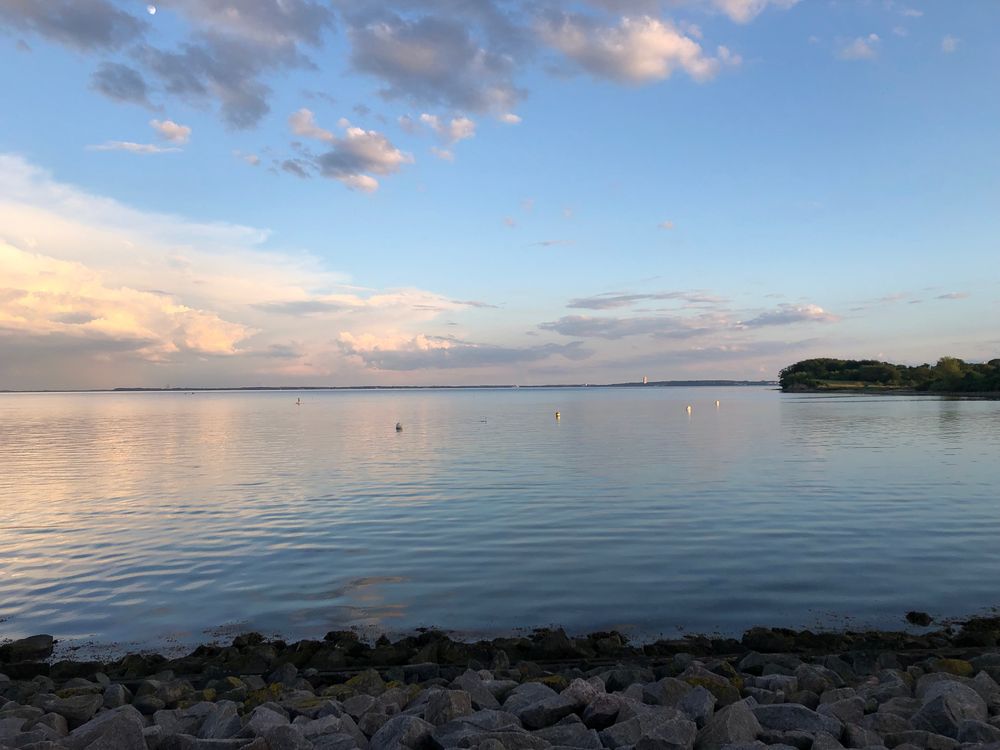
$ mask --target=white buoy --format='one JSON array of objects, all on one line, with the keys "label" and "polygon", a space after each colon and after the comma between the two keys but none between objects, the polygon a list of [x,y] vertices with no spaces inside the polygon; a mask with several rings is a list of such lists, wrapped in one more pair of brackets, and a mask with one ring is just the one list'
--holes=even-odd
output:
[{"label": "white buoy", "polygon": [[718,400],[716,400],[715,403],[716,408],[719,408],[720,406],[720,401]]},{"label": "white buoy", "polygon": [[691,405],[687,405],[686,410],[687,414],[691,415],[693,410]]},{"label": "white buoy", "polygon": [[403,431],[403,427],[401,423],[397,422],[395,426],[395,431],[399,432]]},{"label": "white buoy", "polygon": [[555,419],[559,420],[561,416],[560,412],[558,411],[556,411],[554,417],[555,415]]},{"label": "white buoy", "polygon": [[301,398],[297,398],[296,405],[301,405]]}]

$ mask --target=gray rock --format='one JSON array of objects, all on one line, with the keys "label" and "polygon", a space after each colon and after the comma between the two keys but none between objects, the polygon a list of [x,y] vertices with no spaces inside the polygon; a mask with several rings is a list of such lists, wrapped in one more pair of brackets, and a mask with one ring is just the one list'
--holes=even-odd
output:
[{"label": "gray rock", "polygon": [[125,686],[118,684],[113,684],[106,687],[103,694],[103,707],[111,709],[118,708],[129,703],[132,697],[131,693]]},{"label": "gray rock", "polygon": [[764,729],[759,736],[762,741],[769,746],[782,745],[796,748],[796,750],[810,750],[813,743],[813,735],[810,733],[796,730],[784,731]]},{"label": "gray rock", "polygon": [[468,692],[457,690],[441,690],[433,693],[428,699],[424,713],[425,720],[436,726],[442,725],[459,717],[473,713],[472,702]]},{"label": "gray rock", "polygon": [[419,717],[400,715],[392,718],[372,736],[370,744],[371,750],[430,750],[432,733],[435,729],[433,725]]},{"label": "gray rock", "polygon": [[801,659],[795,656],[787,654],[763,654],[755,652],[750,652],[740,660],[738,667],[739,671],[751,674],[762,674],[765,666],[770,665],[779,665],[786,669],[788,674],[793,673],[796,668],[802,663]]},{"label": "gray rock", "polygon": [[54,638],[50,635],[37,635],[14,641],[9,645],[10,662],[30,661],[37,661],[46,659],[52,655],[54,648]]},{"label": "gray rock", "polygon": [[1000,709],[1000,685],[987,672],[981,671],[973,677],[968,686],[972,688],[983,698],[991,712]]},{"label": "gray rock", "polygon": [[820,704],[817,709],[817,713],[823,715],[832,717],[844,723],[851,723],[856,724],[860,722],[864,716],[865,712],[865,701],[857,696],[834,702]]},{"label": "gray rock", "polygon": [[896,713],[886,712],[876,712],[878,713],[868,714],[861,720],[860,725],[867,729],[877,732],[883,736],[913,730],[913,725],[909,719]]},{"label": "gray rock", "polygon": [[752,687],[744,687],[744,692],[746,696],[750,696],[754,698],[759,705],[772,705],[786,702],[784,694],[762,688]]},{"label": "gray rock", "polygon": [[146,745],[143,735],[145,724],[141,714],[131,706],[125,706],[101,714],[75,729],[64,740],[64,744],[72,750],[99,750],[133,750],[145,750]]},{"label": "gray rock", "polygon": [[961,743],[1000,743],[1000,729],[987,723],[975,720],[968,719],[962,721],[959,725],[956,739]]},{"label": "gray rock", "polygon": [[752,710],[762,727],[783,731],[798,730],[814,733],[824,731],[834,736],[839,736],[842,730],[842,724],[839,720],[829,716],[825,716],[798,704],[760,705]]},{"label": "gray rock", "polygon": [[268,745],[269,750],[313,750],[314,744],[305,738],[298,728],[287,725],[270,727],[262,734]]},{"label": "gray rock", "polygon": [[656,726],[649,732],[643,735],[635,745],[635,750],[692,750],[698,731],[694,722],[684,718],[679,718],[666,721]]},{"label": "gray rock", "polygon": [[843,741],[845,746],[849,748],[864,748],[883,744],[883,739],[881,735],[871,730],[856,724],[846,724],[843,733]]},{"label": "gray rock", "polygon": [[596,697],[583,711],[582,718],[586,726],[599,730],[603,729],[615,723],[621,708],[621,701],[614,696],[607,694],[603,694]]},{"label": "gray rock", "polygon": [[920,730],[912,730],[903,732],[885,735],[885,745],[894,748],[904,744],[912,745],[929,750],[955,750],[958,746],[957,740],[944,736]]},{"label": "gray rock", "polygon": [[277,683],[289,685],[294,683],[298,676],[298,668],[293,664],[287,662],[279,666],[268,675],[267,682],[272,684]]},{"label": "gray rock", "polygon": [[576,702],[577,710],[582,710],[600,695],[606,694],[602,682],[596,678],[590,681],[576,677],[560,694]]},{"label": "gray rock", "polygon": [[199,739],[228,739],[234,737],[240,730],[242,725],[237,710],[236,704],[229,701],[220,701],[215,706],[206,716],[197,733]]},{"label": "gray rock", "polygon": [[820,694],[830,689],[843,687],[844,681],[838,673],[828,667],[812,664],[803,664],[796,668],[795,673],[800,689],[807,690]]},{"label": "gray rock", "polygon": [[570,696],[560,694],[556,694],[531,704],[519,710],[514,712],[527,729],[539,729],[550,726],[577,710],[580,706],[577,700]]},{"label": "gray rock", "polygon": [[41,725],[46,726],[54,731],[58,736],[63,737],[69,734],[68,723],[64,717],[58,714],[50,713],[42,716],[30,724],[31,728]]},{"label": "gray rock", "polygon": [[78,727],[90,720],[103,704],[103,696],[94,694],[85,694],[64,698],[59,698],[53,695],[45,695],[36,697],[34,705],[47,713],[55,713],[64,717],[71,727]]},{"label": "gray rock", "polygon": [[718,711],[707,721],[705,726],[698,732],[695,743],[696,750],[719,750],[726,745],[752,743],[763,729],[750,708],[744,702],[740,701],[725,707]]},{"label": "gray rock", "polygon": [[812,750],[840,750],[844,747],[839,740],[833,736],[825,732],[820,732],[814,735],[812,746]]},{"label": "gray rock", "polygon": [[599,675],[606,686],[606,690],[610,692],[623,690],[634,684],[643,684],[655,681],[655,677],[652,671],[646,668],[634,667],[626,667],[620,665],[613,669],[603,672]]},{"label": "gray rock", "polygon": [[333,733],[335,734],[323,735],[311,739],[315,750],[358,750],[358,747],[354,739],[351,735],[343,733]]},{"label": "gray rock", "polygon": [[500,708],[500,703],[494,695],[483,682],[482,678],[475,672],[468,670],[453,681],[452,687],[467,692],[475,709],[487,709],[496,710]]},{"label": "gray rock", "polygon": [[162,738],[159,745],[159,750],[270,750],[267,741],[262,737],[251,740],[246,738],[220,739],[203,739],[194,737],[190,735],[170,735]]},{"label": "gray rock", "polygon": [[713,716],[716,703],[715,697],[704,687],[698,686],[686,693],[677,704],[677,708],[689,718],[694,721],[699,729],[705,726],[708,720]]},{"label": "gray rock", "polygon": [[921,704],[917,699],[911,698],[901,698],[897,697],[883,703],[878,706],[878,711],[882,713],[893,713],[903,717],[909,720],[919,709]]},{"label": "gray rock", "polygon": [[912,723],[915,729],[922,730],[956,739],[959,725],[963,720],[970,719],[985,722],[988,716],[986,704],[975,690],[959,682],[940,681],[933,684],[924,692],[923,704],[919,711],[912,717]]},{"label": "gray rock", "polygon": [[762,688],[774,692],[792,693],[799,690],[799,682],[796,677],[787,675],[768,674],[758,677],[751,677],[746,679],[744,684],[749,687]]},{"label": "gray rock", "polygon": [[342,705],[344,710],[356,720],[360,720],[364,715],[380,706],[376,698],[369,695],[363,694],[347,698]]},{"label": "gray rock", "polygon": [[503,707],[504,711],[516,714],[522,709],[540,701],[560,695],[549,687],[543,684],[535,682],[529,682],[520,685],[511,692],[504,702]]},{"label": "gray rock", "polygon": [[[663,708],[658,710],[643,713],[615,724],[600,732],[600,738],[604,746],[611,749],[635,745],[642,737],[654,735],[664,724],[671,722],[682,722],[697,731],[693,722],[685,717],[677,709]],[[676,729],[667,727],[662,730],[669,736],[674,736],[679,732],[683,732],[687,727]]]},{"label": "gray rock", "polygon": [[642,699],[646,704],[675,707],[684,696],[694,689],[691,685],[681,680],[670,677],[666,677],[658,681],[644,685],[642,691]]},{"label": "gray rock", "polygon": [[389,721],[390,717],[389,713],[382,706],[377,706],[369,711],[357,722],[357,726],[364,735],[371,737],[381,729],[383,725]]},{"label": "gray rock", "polygon": [[432,733],[432,742],[436,748],[469,747],[471,741],[483,734],[491,732],[525,732],[515,715],[503,711],[487,710],[481,710],[474,713],[460,718],[436,728]]},{"label": "gray rock", "polygon": [[131,705],[143,714],[149,716],[153,715],[157,711],[165,709],[168,704],[153,693],[149,693],[144,695],[135,697]]},{"label": "gray rock", "polygon": [[832,703],[854,697],[857,693],[854,688],[846,687],[844,688],[833,688],[823,692],[820,696],[820,703]]},{"label": "gray rock", "polygon": [[20,733],[28,722],[27,718],[13,716],[9,716],[4,718],[0,718],[0,742],[8,741]]},{"label": "gray rock", "polygon": [[535,731],[534,735],[555,746],[578,748],[583,748],[589,750],[600,750],[602,745],[597,732],[584,726],[579,720],[574,722],[561,722],[554,726]]}]

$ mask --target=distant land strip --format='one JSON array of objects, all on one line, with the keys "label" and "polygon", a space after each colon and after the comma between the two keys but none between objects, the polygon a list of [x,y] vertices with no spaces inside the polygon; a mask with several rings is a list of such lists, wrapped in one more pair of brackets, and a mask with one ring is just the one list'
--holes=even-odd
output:
[{"label": "distant land strip", "polygon": [[127,387],[84,389],[66,389],[24,390],[0,389],[0,393],[81,393],[104,392],[203,392],[226,391],[276,391],[407,390],[458,390],[481,389],[547,389],[570,388],[626,388],[659,387],[709,387],[778,386],[779,382],[774,380],[669,380],[668,381],[630,382],[603,384],[581,383],[526,385],[503,384],[465,385],[411,385],[389,386],[370,385],[358,386],[233,386],[191,387],[172,386],[156,387]]}]

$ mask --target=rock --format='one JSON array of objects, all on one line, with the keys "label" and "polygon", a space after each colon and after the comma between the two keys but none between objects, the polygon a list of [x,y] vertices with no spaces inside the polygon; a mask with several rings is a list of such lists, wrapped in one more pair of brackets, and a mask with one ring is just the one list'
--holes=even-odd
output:
[{"label": "rock", "polygon": [[150,716],[161,710],[166,709],[167,703],[155,695],[151,693],[136,697],[132,702],[132,706],[145,715]]},{"label": "rock", "polygon": [[796,668],[795,673],[800,689],[821,694],[825,691],[843,686],[844,682],[840,675],[833,670],[820,665],[810,664],[803,664]]},{"label": "rock", "polygon": [[201,739],[226,739],[234,737],[241,730],[241,723],[235,703],[228,701],[220,701],[207,715],[198,731],[197,736]]},{"label": "rock", "polygon": [[370,744],[371,750],[431,750],[431,737],[435,726],[424,720],[414,716],[398,715],[388,721],[372,736]]},{"label": "rock", "polygon": [[911,745],[928,750],[956,750],[958,743],[955,739],[920,730],[912,730],[903,732],[885,735],[885,746],[894,748],[904,744]]},{"label": "rock", "polygon": [[928,613],[920,611],[913,610],[906,613],[905,618],[908,623],[922,627],[927,627],[933,622],[933,618]]},{"label": "rock", "polygon": [[840,735],[842,728],[842,724],[839,720],[832,717],[823,715],[797,704],[760,705],[753,709],[753,713],[762,727],[783,731],[798,730],[814,733],[824,731],[836,737]]},{"label": "rock", "polygon": [[642,695],[643,702],[653,705],[676,707],[679,701],[689,692],[694,689],[690,684],[681,680],[669,677],[665,677],[660,680],[643,686]]},{"label": "rock", "polygon": [[843,688],[833,688],[823,692],[820,696],[820,703],[832,703],[849,698],[854,697],[857,693],[855,689],[847,687]]},{"label": "rock", "polygon": [[140,713],[130,705],[103,713],[75,729],[64,740],[64,744],[72,750],[134,750],[145,750],[146,746],[143,731],[145,724]]},{"label": "rock", "polygon": [[655,677],[652,671],[646,668],[634,667],[627,667],[619,665],[615,668],[601,673],[600,676],[609,692],[620,691],[634,684],[643,684],[655,681]]},{"label": "rock", "polygon": [[342,733],[333,733],[335,734],[322,735],[311,740],[315,750],[357,750],[358,746],[354,740],[350,735]]},{"label": "rock", "polygon": [[[475,672],[468,670],[453,681],[452,687],[467,692],[474,707],[479,710],[484,709],[496,710],[500,708],[500,703],[494,695],[484,684],[480,676]],[[527,683],[536,685],[539,683]],[[539,685],[539,687],[545,688],[545,686]]]},{"label": "rock", "polygon": [[131,693],[125,686],[118,684],[113,684],[106,687],[103,694],[103,706],[109,709],[118,708],[129,703],[132,697]]},{"label": "rock", "polygon": [[712,693],[720,706],[725,706],[740,700],[740,690],[729,679],[696,665],[691,665],[680,675],[680,679],[691,685],[704,687]]},{"label": "rock", "polygon": [[625,721],[621,721],[600,732],[600,738],[604,746],[613,750],[616,748],[635,745],[641,738],[657,733],[665,723],[681,723],[685,726],[663,728],[662,732],[668,737],[674,737],[686,735],[689,728],[696,734],[697,729],[694,723],[685,717],[677,710],[667,708],[641,714]]},{"label": "rock", "polygon": [[867,729],[877,732],[883,736],[912,730],[913,726],[908,718],[895,713],[881,712],[866,715],[861,721],[860,725]]},{"label": "rock", "polygon": [[648,733],[643,735],[635,745],[635,750],[692,750],[698,731],[694,722],[687,719],[680,718],[664,722],[655,727]]},{"label": "rock", "polygon": [[264,735],[266,731],[273,727],[286,725],[290,724],[287,716],[265,705],[262,705],[255,708],[250,718],[236,736],[246,738]]},{"label": "rock", "polygon": [[603,683],[598,679],[594,678],[592,682],[579,678],[572,680],[568,686],[560,694],[574,701],[578,710],[582,710],[600,695],[605,694]]},{"label": "rock", "polygon": [[377,708],[380,704],[375,698],[369,695],[357,695],[343,701],[343,709],[356,720],[359,720],[370,711]]},{"label": "rock", "polygon": [[557,694],[543,699],[514,712],[527,729],[539,729],[550,726],[579,709],[579,703],[571,697],[563,694]]},{"label": "rock", "polygon": [[536,731],[532,734],[555,746],[599,750],[603,747],[598,734],[595,730],[586,728],[580,721],[562,723]]},{"label": "rock", "polygon": [[756,702],[761,705],[769,705],[786,702],[784,694],[771,691],[763,688],[751,687],[746,687],[743,692],[747,696],[753,697]]},{"label": "rock", "polygon": [[996,713],[1000,706],[1000,686],[986,671],[980,671],[967,685],[973,689],[982,697],[988,708],[991,712]]},{"label": "rock", "polygon": [[36,635],[24,639],[16,640],[9,644],[9,662],[23,662],[38,661],[46,659],[52,655],[54,648],[54,638],[50,635]]},{"label": "rock", "polygon": [[970,677],[976,672],[973,666],[970,662],[960,659],[938,658],[931,663],[931,669],[935,672],[943,672],[962,677]]},{"label": "rock", "polygon": [[298,669],[294,664],[286,662],[280,665],[268,675],[267,680],[269,684],[279,683],[281,684],[290,685],[294,683],[298,676]]},{"label": "rock", "polygon": [[849,748],[864,748],[883,744],[882,737],[878,733],[856,724],[846,724],[844,728],[843,735],[844,745]]},{"label": "rock", "polygon": [[719,710],[706,723],[696,736],[695,747],[699,750],[721,750],[725,745],[747,743],[753,742],[761,731],[762,727],[751,709],[744,702],[736,702]]},{"label": "rock", "polygon": [[958,726],[963,720],[970,719],[980,721],[986,721],[988,714],[985,702],[972,688],[957,682],[943,681],[932,684],[925,692],[922,707],[911,719],[914,728],[953,738],[957,738]]},{"label": "rock", "polygon": [[0,742],[4,742],[9,741],[20,733],[27,723],[27,719],[21,717],[9,716],[0,719]]},{"label": "rock", "polygon": [[436,728],[432,733],[432,744],[439,749],[457,747],[468,747],[470,740],[489,732],[525,732],[516,716],[508,712],[491,710],[486,709],[460,718]]},{"label": "rock", "polygon": [[756,677],[751,677],[746,680],[745,685],[763,689],[774,692],[792,693],[799,690],[799,680],[794,676],[775,674],[769,674]]},{"label": "rock", "polygon": [[269,728],[264,732],[263,737],[266,741],[269,750],[313,750],[314,744],[305,738],[298,728],[288,725],[282,725]]},{"label": "rock", "polygon": [[820,704],[816,710],[819,714],[832,717],[846,724],[851,723],[856,724],[860,722],[864,716],[865,712],[865,701],[857,696],[834,702]]},{"label": "rock", "polygon": [[1000,728],[991,725],[981,721],[967,719],[962,721],[959,725],[956,739],[961,743],[1000,743]]},{"label": "rock", "polygon": [[810,750],[813,743],[813,734],[796,730],[784,731],[764,729],[759,736],[764,743],[770,746],[781,745],[796,748],[796,750]]},{"label": "rock", "polygon": [[782,667],[785,671],[778,673],[793,674],[795,669],[802,663],[801,658],[788,654],[763,654],[752,651],[742,658],[738,665],[738,671],[756,675],[764,674],[764,668],[769,665]]},{"label": "rock", "polygon": [[621,702],[615,697],[607,694],[603,694],[596,697],[583,711],[582,718],[585,725],[594,729],[601,730],[615,723],[621,708]]},{"label": "rock", "polygon": [[547,686],[536,682],[528,682],[520,685],[509,694],[503,705],[503,711],[516,714],[524,708],[540,701],[560,695]]},{"label": "rock", "polygon": [[442,725],[459,717],[473,713],[471,698],[467,692],[459,690],[441,690],[432,694],[428,700],[424,713],[425,720],[436,726]]},{"label": "rock", "polygon": [[39,696],[34,704],[46,713],[55,713],[63,716],[71,727],[78,727],[90,720],[103,705],[103,696],[95,694],[86,694],[63,698],[59,698],[53,695]]},{"label": "rock", "polygon": [[708,720],[713,716],[716,703],[716,699],[706,688],[699,686],[687,692],[677,704],[677,708],[689,718],[694,721],[699,729],[705,726]]},{"label": "rock", "polygon": [[839,740],[833,736],[825,732],[820,732],[814,735],[814,736],[811,750],[840,750],[844,747]]},{"label": "rock", "polygon": [[378,672],[373,669],[368,669],[355,676],[345,682],[344,686],[358,693],[374,696],[382,695],[386,688],[385,683]]}]

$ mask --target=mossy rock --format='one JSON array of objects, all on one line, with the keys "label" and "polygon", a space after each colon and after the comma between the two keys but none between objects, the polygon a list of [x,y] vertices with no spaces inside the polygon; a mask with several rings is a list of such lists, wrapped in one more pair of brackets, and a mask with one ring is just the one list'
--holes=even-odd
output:
[{"label": "mossy rock", "polygon": [[569,682],[564,676],[557,674],[553,674],[529,679],[528,682],[534,682],[543,684],[551,688],[557,692],[560,692],[569,686]]},{"label": "mossy rock", "polygon": [[355,690],[345,684],[338,684],[330,686],[323,690],[322,695],[340,701],[344,701],[359,694]]},{"label": "mossy rock", "polygon": [[966,660],[950,658],[941,658],[933,661],[931,666],[934,671],[947,673],[962,677],[972,677],[975,671],[973,665]]},{"label": "mossy rock", "polygon": [[218,693],[216,689],[212,688],[207,688],[202,691],[201,695],[203,700],[209,702],[215,702],[217,699]]}]

